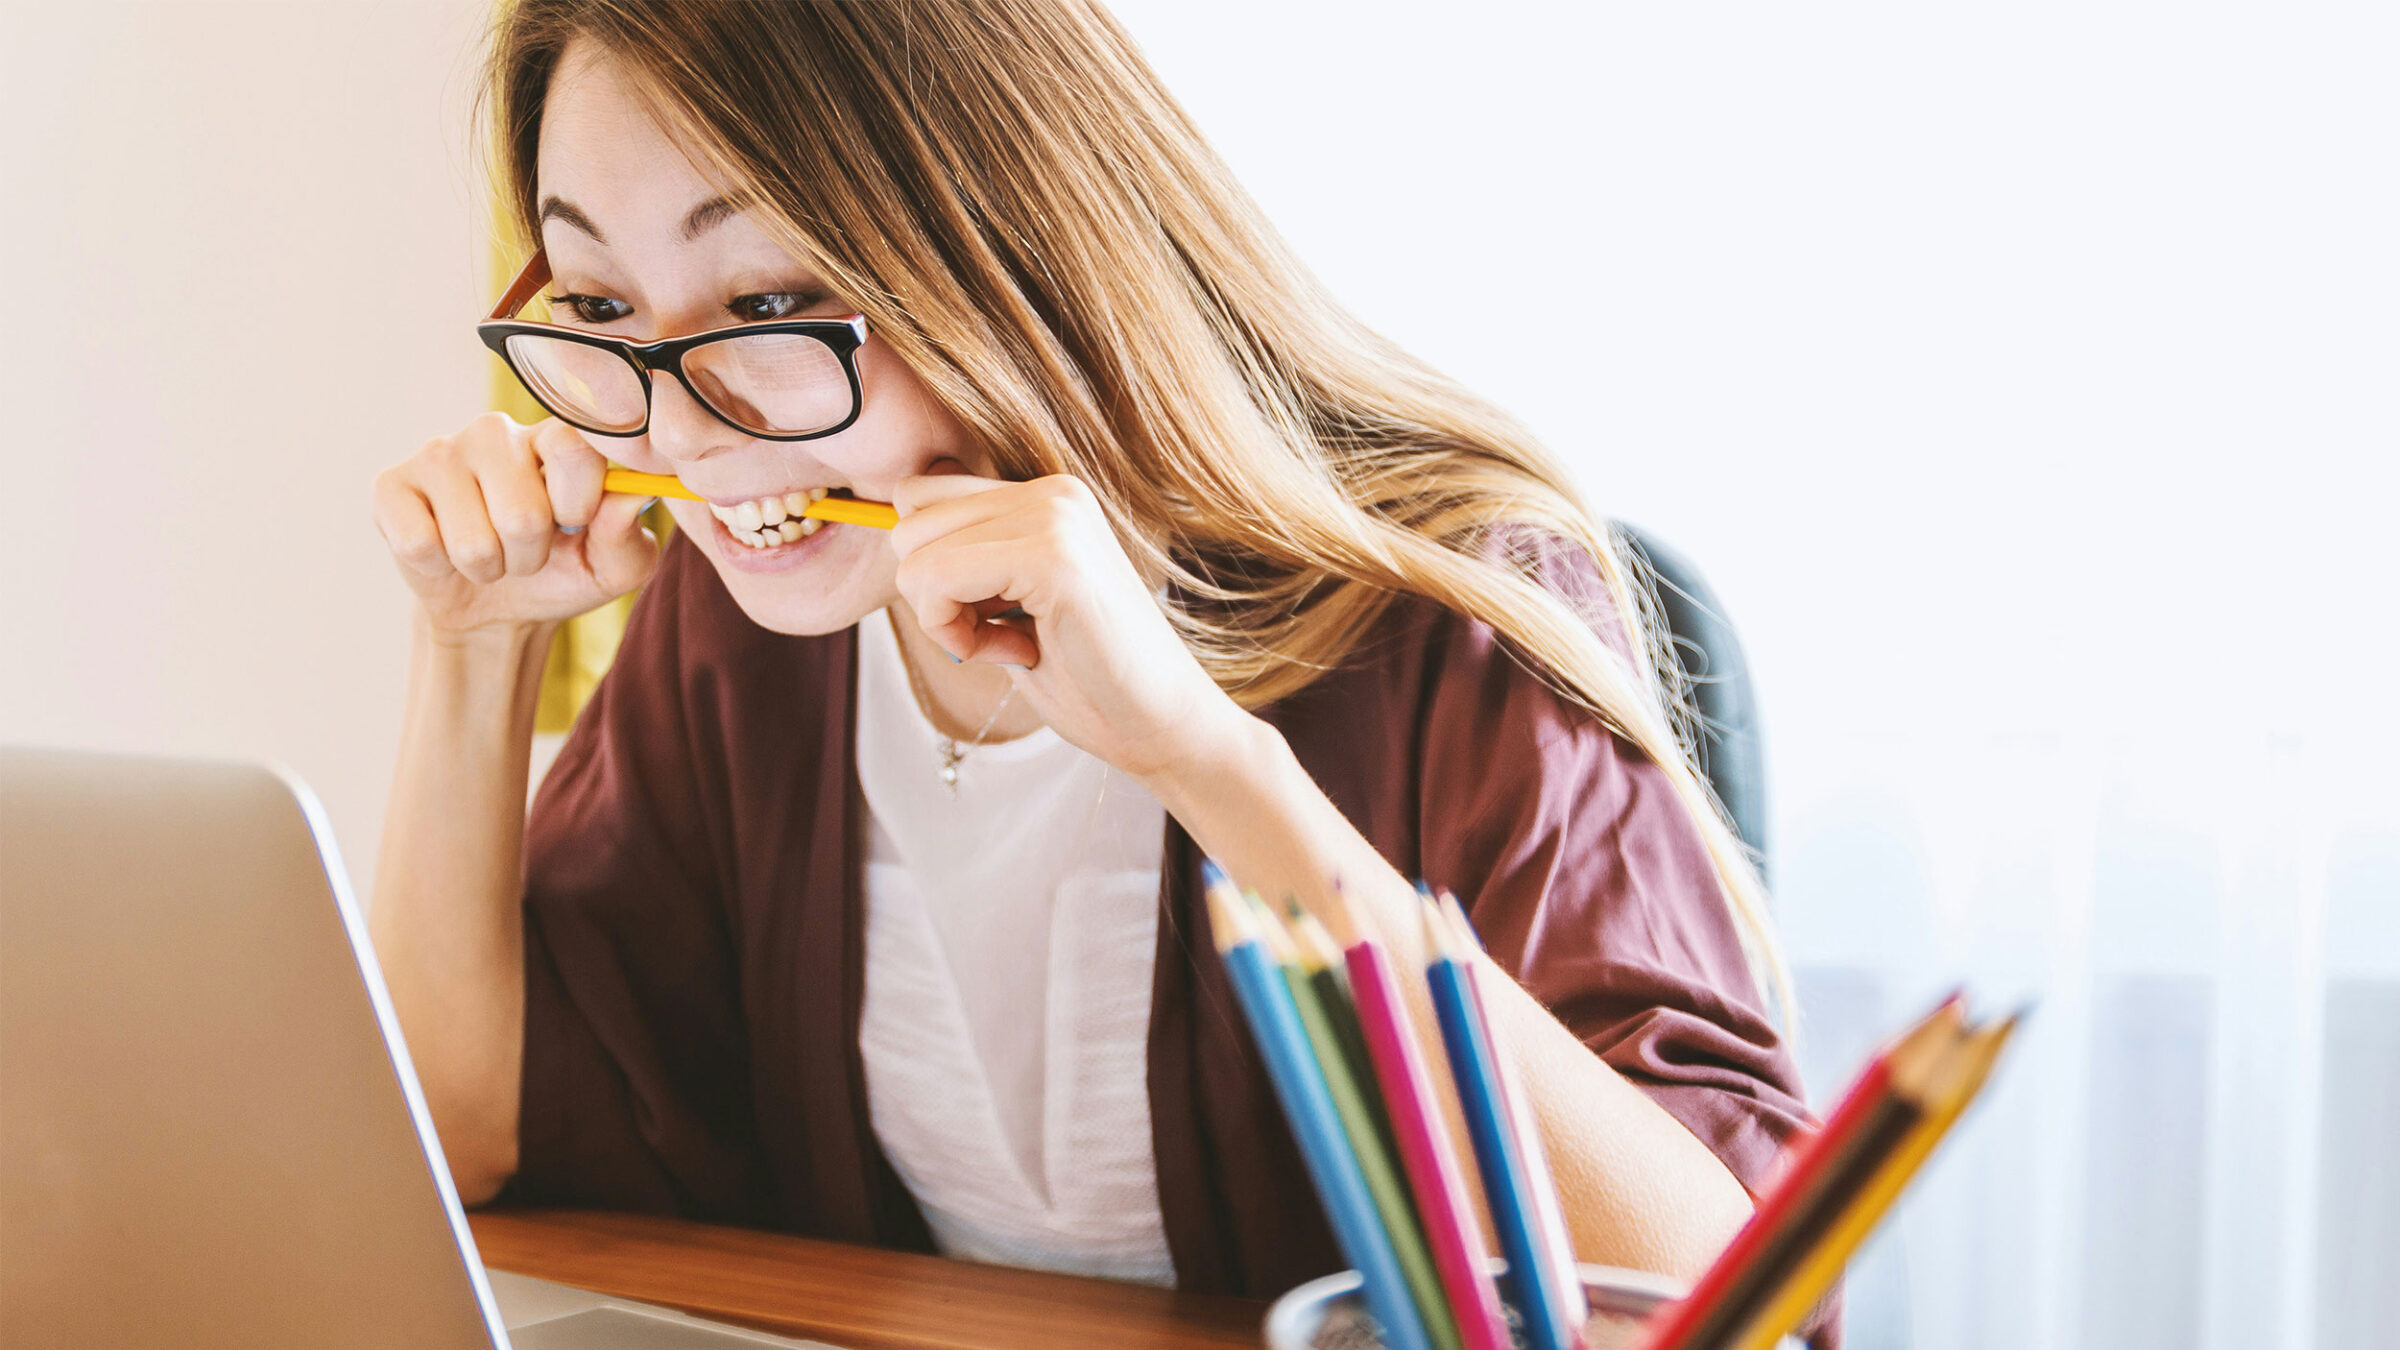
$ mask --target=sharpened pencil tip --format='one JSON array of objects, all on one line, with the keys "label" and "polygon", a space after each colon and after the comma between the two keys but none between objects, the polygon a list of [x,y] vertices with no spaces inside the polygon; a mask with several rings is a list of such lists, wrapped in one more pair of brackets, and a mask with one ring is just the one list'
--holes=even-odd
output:
[{"label": "sharpened pencil tip", "polygon": [[1240,892],[1243,904],[1247,909],[1246,922],[1249,933],[1258,940],[1270,958],[1278,965],[1289,965],[1295,962],[1295,947],[1290,931],[1279,913],[1254,890],[1245,889]]},{"label": "sharpened pencil tip", "polygon": [[1211,885],[1204,894],[1214,946],[1222,954],[1255,939],[1248,917],[1243,911],[1243,904],[1229,885]]},{"label": "sharpened pencil tip", "polygon": [[1212,890],[1222,886],[1230,885],[1230,878],[1224,869],[1212,858],[1204,857],[1202,861],[1202,876],[1204,887]]},{"label": "sharpened pencil tip", "polygon": [[1289,924],[1303,968],[1314,974],[1315,970],[1340,967],[1343,963],[1341,945],[1323,923],[1299,904],[1296,898],[1287,897]]},{"label": "sharpened pencil tip", "polygon": [[1427,958],[1432,961],[1445,961],[1451,959],[1454,939],[1448,930],[1448,924],[1435,900],[1428,894],[1420,898],[1420,915]]},{"label": "sharpened pencil tip", "polygon": [[1439,892],[1439,910],[1452,930],[1464,943],[1464,950],[1475,951],[1484,949],[1481,939],[1454,893],[1445,889]]}]

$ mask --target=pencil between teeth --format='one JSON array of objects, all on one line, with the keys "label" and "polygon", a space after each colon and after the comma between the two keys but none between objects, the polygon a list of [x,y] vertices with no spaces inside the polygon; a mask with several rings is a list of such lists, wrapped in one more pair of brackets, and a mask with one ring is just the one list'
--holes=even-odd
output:
[{"label": "pencil between teeth", "polygon": [[[851,498],[825,497],[813,501],[797,515],[801,517],[888,530],[897,523],[897,512],[890,504]],[[701,501],[707,500],[671,476],[620,469],[609,469],[604,476],[603,489],[610,492]]]}]

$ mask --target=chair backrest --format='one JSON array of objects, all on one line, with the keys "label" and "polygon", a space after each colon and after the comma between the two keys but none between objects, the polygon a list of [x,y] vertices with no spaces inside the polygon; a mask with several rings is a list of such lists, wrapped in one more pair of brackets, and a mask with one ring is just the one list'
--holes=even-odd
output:
[{"label": "chair backrest", "polygon": [[1653,575],[1647,578],[1686,680],[1696,715],[1694,746],[1698,768],[1723,804],[1738,836],[1758,855],[1762,875],[1767,871],[1768,851],[1764,754],[1754,688],[1738,636],[1711,588],[1690,561],[1640,528],[1618,521],[1619,530]]}]

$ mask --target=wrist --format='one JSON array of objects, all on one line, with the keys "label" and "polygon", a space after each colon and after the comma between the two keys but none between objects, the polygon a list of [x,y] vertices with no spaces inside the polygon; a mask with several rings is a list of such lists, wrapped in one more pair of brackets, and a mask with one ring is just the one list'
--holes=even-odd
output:
[{"label": "wrist", "polygon": [[1156,770],[1140,775],[1146,789],[1171,813],[1188,823],[1212,801],[1222,800],[1228,793],[1253,793],[1280,758],[1289,758],[1289,749],[1278,729],[1227,700],[1223,716],[1213,720],[1210,728],[1164,759]]},{"label": "wrist", "polygon": [[1145,785],[1205,853],[1225,867],[1237,883],[1271,897],[1291,897],[1315,913],[1345,943],[1354,935],[1375,935],[1404,967],[1422,964],[1422,938],[1415,889],[1372,845],[1323,791],[1277,727],[1237,708],[1238,721],[1162,772],[1144,779]]},{"label": "wrist", "polygon": [[558,627],[557,622],[484,626],[468,630],[442,630],[420,612],[413,627],[409,723],[412,728],[448,726],[474,739],[498,733],[509,744],[530,739],[550,645]]},{"label": "wrist", "polygon": [[552,640],[560,624],[556,621],[494,623],[467,628],[449,628],[435,623],[420,606],[413,616],[414,637],[422,648],[442,661],[485,667],[497,665],[514,671],[528,662],[538,664],[545,661]]}]

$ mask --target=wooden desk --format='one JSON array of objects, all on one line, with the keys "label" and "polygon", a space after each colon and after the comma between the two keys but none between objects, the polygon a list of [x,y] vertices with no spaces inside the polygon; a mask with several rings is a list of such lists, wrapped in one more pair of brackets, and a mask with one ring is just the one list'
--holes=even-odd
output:
[{"label": "wooden desk", "polygon": [[1264,1302],[974,1264],[679,1220],[592,1211],[503,1209],[468,1215],[484,1261],[495,1268],[795,1336],[820,1339],[849,1350],[918,1350],[923,1347],[1028,1347],[1105,1346],[1184,1350],[1200,1347],[1260,1347]]}]

